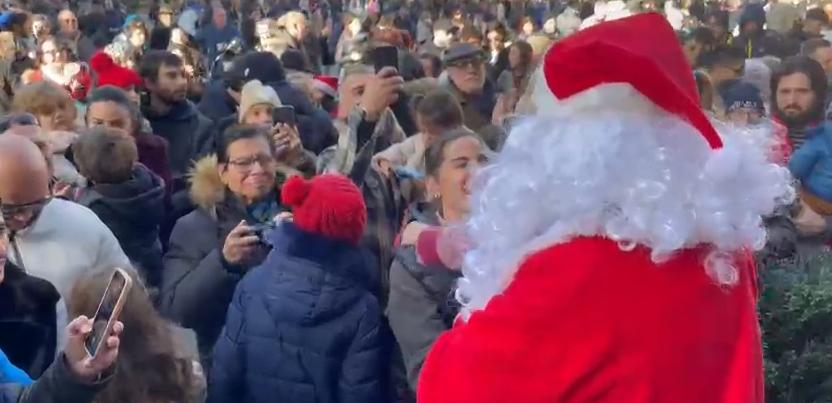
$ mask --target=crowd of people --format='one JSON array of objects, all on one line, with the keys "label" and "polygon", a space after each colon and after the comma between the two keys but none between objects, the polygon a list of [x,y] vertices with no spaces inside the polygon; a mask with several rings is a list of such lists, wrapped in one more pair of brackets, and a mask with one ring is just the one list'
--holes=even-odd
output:
[{"label": "crowd of people", "polygon": [[[0,400],[31,402],[415,402],[422,369],[436,340],[457,322],[468,301],[460,297],[466,239],[461,228],[476,207],[471,195],[478,172],[497,156],[527,116],[543,113],[540,86],[554,87],[551,77],[537,74],[549,49],[586,29],[629,16],[659,13],[673,29],[697,89],[700,109],[714,124],[743,129],[765,142],[772,161],[789,170],[798,183],[799,200],[763,217],[769,240],[757,255],[758,261],[804,258],[829,252],[832,227],[832,128],[824,122],[832,117],[832,3],[645,0],[368,1],[240,0],[101,1],[13,0],[0,13],[0,363]],[[104,351],[90,358],[82,345],[112,269],[127,268],[135,281]],[[596,69],[589,58],[581,69]]]}]

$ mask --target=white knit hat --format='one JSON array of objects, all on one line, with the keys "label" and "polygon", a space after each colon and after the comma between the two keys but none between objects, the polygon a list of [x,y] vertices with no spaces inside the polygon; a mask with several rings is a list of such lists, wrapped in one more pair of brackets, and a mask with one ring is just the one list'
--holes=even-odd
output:
[{"label": "white knit hat", "polygon": [[242,122],[246,114],[253,106],[263,104],[268,104],[274,107],[278,107],[282,105],[281,101],[274,89],[270,86],[263,85],[261,81],[257,80],[253,80],[246,83],[242,88],[239,109],[239,122]]}]

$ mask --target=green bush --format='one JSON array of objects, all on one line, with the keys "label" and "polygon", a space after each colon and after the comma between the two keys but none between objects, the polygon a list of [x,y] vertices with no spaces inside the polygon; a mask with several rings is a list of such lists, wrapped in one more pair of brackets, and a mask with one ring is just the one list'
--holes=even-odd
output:
[{"label": "green bush", "polygon": [[832,255],[827,254],[812,260],[803,262],[780,262],[759,268],[763,287],[759,305],[766,370],[766,388],[767,402],[778,403],[832,403]]}]

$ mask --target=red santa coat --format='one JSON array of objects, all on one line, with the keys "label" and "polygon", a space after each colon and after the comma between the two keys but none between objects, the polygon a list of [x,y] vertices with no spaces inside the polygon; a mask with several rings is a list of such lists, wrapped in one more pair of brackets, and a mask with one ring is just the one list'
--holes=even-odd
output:
[{"label": "red santa coat", "polygon": [[706,273],[703,264],[704,249],[682,251],[661,266],[652,262],[646,247],[623,253],[614,242],[601,238],[584,238],[549,248],[530,256],[520,267],[508,289],[491,300],[486,309],[474,313],[467,322],[460,321],[436,341],[422,369],[417,397],[420,403],[491,402],[532,403],[536,402],[683,403],[740,403],[763,402],[762,350],[756,312],[756,272],[751,258],[739,264],[740,282],[732,288],[718,286]]}]

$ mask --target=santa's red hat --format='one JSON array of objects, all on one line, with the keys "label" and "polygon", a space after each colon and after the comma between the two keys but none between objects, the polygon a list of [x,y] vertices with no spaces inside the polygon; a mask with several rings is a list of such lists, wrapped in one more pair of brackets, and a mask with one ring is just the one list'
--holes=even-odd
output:
[{"label": "santa's red hat", "polygon": [[630,98],[607,97],[602,87],[626,84],[654,105],[685,120],[698,130],[713,149],[721,148],[723,142],[700,106],[699,97],[692,70],[688,64],[672,28],[663,16],[656,13],[645,13],[594,26],[580,31],[555,44],[544,56],[542,70],[546,85],[562,107],[590,92],[597,92],[596,96],[577,101],[571,106],[592,111],[605,102],[618,109],[628,107],[621,102],[638,101]]},{"label": "santa's red hat", "polygon": [[299,176],[290,177],[282,188],[281,198],[283,203],[291,207],[293,215],[293,222],[301,230],[331,238],[342,240],[354,244],[358,244],[363,234],[367,218],[366,208],[362,193],[353,182],[346,177],[338,174],[324,174],[309,180],[305,180]]},{"label": "santa's red hat", "polygon": [[338,98],[337,94],[338,86],[338,78],[333,76],[321,75],[314,77],[313,84],[314,88],[333,98]]},{"label": "santa's red hat", "polygon": [[138,73],[130,69],[122,67],[115,63],[111,56],[103,51],[99,51],[91,57],[90,64],[97,77],[97,86],[111,85],[126,90],[133,88],[139,88],[142,84],[142,80]]}]

